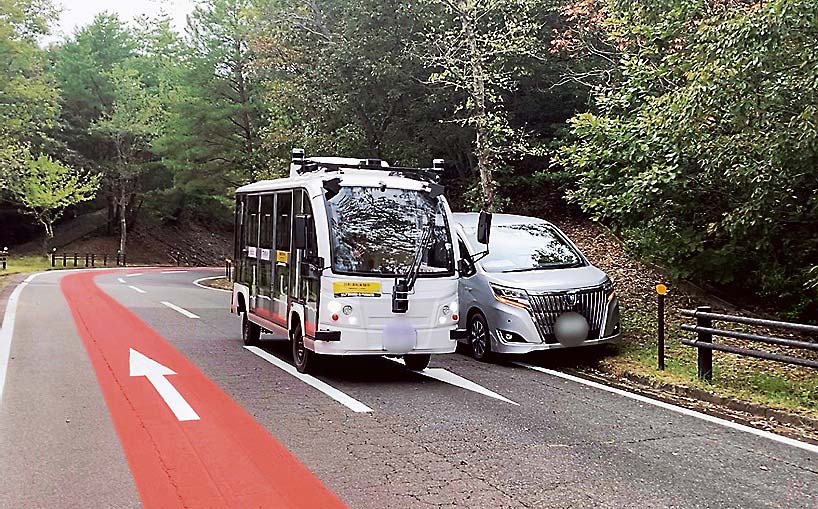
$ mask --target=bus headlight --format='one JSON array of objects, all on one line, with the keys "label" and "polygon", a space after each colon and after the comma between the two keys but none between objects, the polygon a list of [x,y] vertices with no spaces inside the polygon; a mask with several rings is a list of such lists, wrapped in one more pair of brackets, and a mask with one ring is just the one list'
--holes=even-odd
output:
[{"label": "bus headlight", "polygon": [[526,309],[530,307],[528,295],[524,290],[499,286],[491,284],[491,287],[496,298],[499,302],[516,307]]}]

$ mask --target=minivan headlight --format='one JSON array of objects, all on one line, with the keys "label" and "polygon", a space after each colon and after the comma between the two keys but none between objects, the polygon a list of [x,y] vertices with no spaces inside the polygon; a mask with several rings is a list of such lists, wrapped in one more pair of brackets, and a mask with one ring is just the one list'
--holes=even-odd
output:
[{"label": "minivan headlight", "polygon": [[524,290],[499,286],[492,284],[490,284],[496,299],[500,302],[516,307],[527,309],[530,307],[528,295]]}]

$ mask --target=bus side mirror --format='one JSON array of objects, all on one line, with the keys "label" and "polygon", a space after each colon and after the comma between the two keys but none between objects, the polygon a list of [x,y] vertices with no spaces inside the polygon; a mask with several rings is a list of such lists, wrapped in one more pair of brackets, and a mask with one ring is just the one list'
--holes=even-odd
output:
[{"label": "bus side mirror", "polygon": [[492,218],[491,212],[481,211],[479,217],[477,229],[477,241],[488,246],[489,242],[490,233]]},{"label": "bus side mirror", "polygon": [[308,228],[308,216],[304,215],[297,215],[294,217],[293,234],[293,240],[294,248],[303,250],[307,248]]}]

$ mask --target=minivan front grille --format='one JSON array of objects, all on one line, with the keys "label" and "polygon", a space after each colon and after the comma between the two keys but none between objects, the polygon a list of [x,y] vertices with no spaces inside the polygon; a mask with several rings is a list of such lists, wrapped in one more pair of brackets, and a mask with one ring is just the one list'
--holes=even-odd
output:
[{"label": "minivan front grille", "polygon": [[557,319],[562,313],[574,311],[585,317],[589,324],[589,334],[587,339],[598,339],[605,318],[607,299],[605,290],[601,287],[565,292],[557,292],[541,294],[533,294],[529,293],[530,313],[543,342],[551,344],[558,343],[554,331],[554,326]]}]

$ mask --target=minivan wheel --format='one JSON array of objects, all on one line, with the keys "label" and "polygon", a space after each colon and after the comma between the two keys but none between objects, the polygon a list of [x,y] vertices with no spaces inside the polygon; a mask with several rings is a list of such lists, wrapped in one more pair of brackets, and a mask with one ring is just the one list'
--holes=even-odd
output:
[{"label": "minivan wheel", "polygon": [[404,356],[404,361],[407,368],[414,371],[421,371],[427,368],[430,362],[431,356],[430,354],[408,354]]},{"label": "minivan wheel", "polygon": [[307,373],[312,370],[316,354],[305,347],[303,339],[303,335],[301,331],[300,326],[296,326],[292,333],[291,339],[293,359],[296,369],[301,373]]},{"label": "minivan wheel", "polygon": [[257,346],[259,343],[261,331],[261,327],[258,325],[250,321],[248,317],[248,313],[245,311],[242,315],[242,337],[243,341],[246,346]]},{"label": "minivan wheel", "polygon": [[469,343],[472,356],[479,361],[488,361],[491,355],[491,349],[488,324],[484,316],[480,313],[476,313],[469,319]]}]

